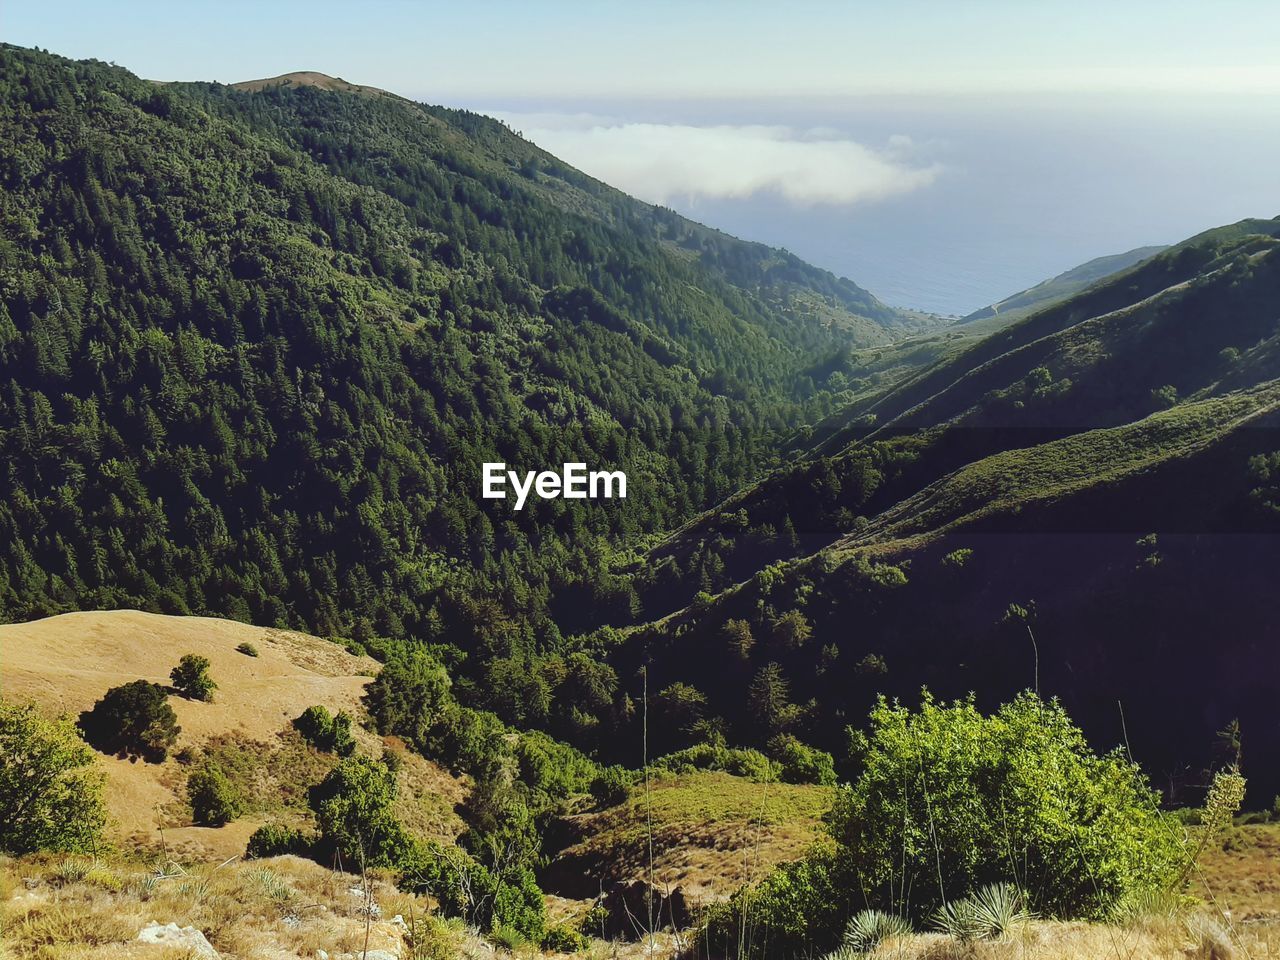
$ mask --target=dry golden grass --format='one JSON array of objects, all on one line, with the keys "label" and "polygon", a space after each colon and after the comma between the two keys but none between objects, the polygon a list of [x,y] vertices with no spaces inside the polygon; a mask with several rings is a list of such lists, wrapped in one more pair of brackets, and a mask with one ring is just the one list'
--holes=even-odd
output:
[{"label": "dry golden grass", "polygon": [[1220,908],[1229,912],[1234,921],[1247,923],[1258,920],[1280,921],[1280,823],[1230,828],[1220,843],[1216,843],[1202,855],[1200,872],[1192,878],[1192,893],[1205,900],[1211,895]]},{"label": "dry golden grass", "polygon": [[1231,925],[1209,913],[1194,911],[1179,919],[1155,918],[1124,925],[1045,922],[1031,922],[1020,935],[1003,942],[960,943],[942,934],[921,934],[887,941],[867,956],[872,960],[1258,960],[1280,956],[1280,924]]},{"label": "dry golden grass", "polygon": [[[97,865],[84,858],[38,857],[4,863],[0,870],[3,881],[3,942],[9,956],[19,960],[30,958],[177,958],[185,954],[135,942],[139,930],[152,922],[196,927],[223,956],[260,960],[315,956],[320,949],[332,955],[364,949],[366,923],[360,877],[328,870],[295,856],[225,864],[206,863],[188,867],[144,863]],[[431,907],[427,899],[398,892],[384,876],[370,876],[370,891],[379,911],[368,925],[368,949],[405,951],[405,926],[392,921],[395,916],[425,918]],[[463,932],[455,926],[432,923],[432,937],[462,939]],[[433,954],[456,955],[438,950]]]},{"label": "dry golden grass", "polygon": [[[28,623],[0,626],[2,689],[8,699],[33,701],[51,711],[78,715],[112,687],[139,678],[168,685],[169,671],[185,652],[208,657],[211,675],[219,685],[211,704],[169,697],[183,730],[169,760],[159,765],[100,756],[107,778],[106,798],[112,821],[109,838],[132,847],[161,846],[173,856],[222,859],[243,853],[249,835],[267,820],[305,818],[305,789],[321,777],[334,760],[312,751],[290,733],[290,721],[313,703],[362,716],[360,697],[379,665],[371,658],[353,655],[337,644],[303,634],[211,618],[165,616],[125,610],[68,614]],[[186,770],[174,757],[183,747],[197,756],[210,751],[232,767],[245,756],[255,761],[245,783],[254,801],[245,816],[221,828],[191,826],[185,799]],[[409,824],[427,835],[451,839],[462,827],[452,808],[465,796],[465,785],[436,765],[405,753],[403,746],[394,741],[387,747],[404,755],[401,808]],[[385,747],[379,737],[357,728],[355,733],[363,751],[376,757]],[[252,658],[235,649],[243,642],[253,643],[260,655]]]}]

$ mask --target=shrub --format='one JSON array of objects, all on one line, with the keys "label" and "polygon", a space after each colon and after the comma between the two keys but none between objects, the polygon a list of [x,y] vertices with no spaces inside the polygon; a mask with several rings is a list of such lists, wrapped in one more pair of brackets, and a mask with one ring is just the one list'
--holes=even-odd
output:
[{"label": "shrub", "polygon": [[529,942],[540,943],[545,931],[545,900],[531,869],[522,866],[509,869],[499,874],[480,863],[458,847],[428,842],[417,846],[402,861],[400,887],[416,893],[426,893],[435,898],[442,913],[463,918],[469,924],[486,933],[507,929]]},{"label": "shrub", "polygon": [[1177,827],[1158,811],[1158,797],[1135,766],[1117,752],[1097,757],[1057,702],[1045,703],[1028,691],[990,717],[981,716],[971,700],[943,705],[926,696],[918,713],[882,700],[872,713],[858,781],[840,793],[829,820],[849,885],[889,901],[890,888],[911,885],[915,910],[929,910],[986,884],[1014,879],[1027,890],[1032,908],[1052,916],[1099,918],[1133,890],[1165,888],[1175,881],[1185,858]]},{"label": "shrub", "polygon": [[247,656],[255,658],[259,656],[259,652],[254,644],[246,641],[236,646],[236,651]]},{"label": "shrub", "polygon": [[210,663],[207,658],[193,654],[184,654],[177,665],[171,672],[170,677],[175,690],[188,699],[210,702],[213,697],[213,691],[217,689],[217,685],[208,675]]},{"label": "shrub", "polygon": [[613,765],[602,769],[592,781],[589,788],[591,796],[599,807],[612,806],[625,802],[628,797],[635,778],[632,772],[618,765]]},{"label": "shrub", "polygon": [[695,745],[667,755],[655,761],[654,766],[676,773],[682,773],[698,770],[722,771],[759,782],[776,782],[781,776],[781,766],[759,751],[749,748],[732,748],[727,746],[721,737],[708,742]]},{"label": "shrub", "polygon": [[520,734],[514,746],[514,755],[518,765],[518,777],[533,793],[536,800],[554,801],[589,790],[601,768],[582,752],[539,731],[528,731]]},{"label": "shrub", "polygon": [[350,756],[354,751],[356,744],[350,732],[352,721],[350,715],[343,711],[333,716],[324,706],[314,705],[308,708],[292,723],[303,739],[317,749],[334,753],[341,757]]},{"label": "shrub", "polygon": [[140,679],[108,690],[92,709],[81,714],[78,724],[87,741],[102,752],[129,757],[138,757],[155,762],[162,762],[180,732],[173,709],[168,705],[166,688]]},{"label": "shrub", "polygon": [[852,911],[852,897],[862,901],[861,894],[836,882],[836,863],[829,852],[819,850],[800,860],[780,866],[757,885],[741,889],[726,901],[708,907],[703,935],[709,955],[754,960],[767,958],[808,956],[834,947],[841,933],[844,920]]},{"label": "shrub", "polygon": [[227,778],[221,767],[216,762],[208,761],[188,777],[187,790],[188,799],[192,808],[194,823],[203,826],[222,826],[239,816],[243,807],[243,798]]},{"label": "shrub", "polygon": [[105,822],[102,774],[95,767],[94,756],[67,718],[50,719],[40,716],[32,705],[18,706],[0,699],[0,852],[17,855],[43,850],[82,852],[91,850]]},{"label": "shrub", "polygon": [[780,778],[783,782],[796,784],[809,783],[829,786],[836,783],[834,760],[830,753],[807,745],[790,735],[781,735],[769,743],[769,753],[780,763]]},{"label": "shrub", "polygon": [[271,823],[259,828],[250,836],[245,853],[247,858],[263,858],[289,854],[308,857],[316,839],[295,828],[280,824]]},{"label": "shrub", "polygon": [[337,852],[347,864],[354,866],[393,867],[412,851],[412,843],[393,811],[397,790],[396,777],[379,761],[364,756],[353,756],[344,759],[318,784],[309,790],[309,803],[316,816],[322,842]]},{"label": "shrub", "polygon": [[541,941],[541,948],[544,952],[561,953],[576,953],[586,949],[590,944],[590,939],[579,930],[571,926],[563,924],[557,924],[548,928]]}]

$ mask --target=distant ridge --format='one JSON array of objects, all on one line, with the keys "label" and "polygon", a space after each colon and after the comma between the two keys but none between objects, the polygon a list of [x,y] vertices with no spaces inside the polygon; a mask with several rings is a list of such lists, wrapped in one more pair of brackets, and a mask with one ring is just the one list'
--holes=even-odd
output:
[{"label": "distant ridge", "polygon": [[1163,251],[1168,247],[1156,245],[1140,247],[1118,254],[1098,257],[1033,286],[964,316],[958,323],[964,324],[997,316],[1012,320],[1066,299],[1100,280],[1126,269]]},{"label": "distant ridge", "polygon": [[273,86],[310,86],[325,90],[361,94],[371,96],[384,96],[404,99],[385,90],[370,86],[353,84],[341,78],[314,71],[296,71],[269,78],[244,81],[230,84],[235,89],[247,92],[257,92]]}]

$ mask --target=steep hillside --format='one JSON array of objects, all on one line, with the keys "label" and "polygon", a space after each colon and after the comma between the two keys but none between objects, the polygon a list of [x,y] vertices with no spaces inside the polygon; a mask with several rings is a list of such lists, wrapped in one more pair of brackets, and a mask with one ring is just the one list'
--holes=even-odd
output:
[{"label": "steep hillside", "polygon": [[[228,857],[243,854],[248,836],[267,820],[302,821],[306,815],[306,788],[321,778],[334,761],[306,746],[292,730],[291,722],[313,704],[362,717],[361,697],[379,665],[368,657],[353,655],[333,643],[297,633],[208,618],[162,616],[132,610],[69,614],[0,628],[0,689],[10,701],[33,701],[47,711],[75,716],[88,709],[110,688],[141,678],[167,687],[171,669],[185,653],[206,657],[218,688],[211,703],[170,697],[182,732],[169,760],[159,764],[99,755],[106,776],[112,839],[150,849],[164,845],[169,852],[198,857]],[[207,754],[219,757],[228,766],[251,764],[256,800],[246,815],[222,827],[193,826],[185,792],[188,765],[176,757]],[[410,821],[451,840],[462,828],[452,809],[466,794],[460,782],[438,767],[396,748],[406,761],[401,803]],[[377,755],[384,748],[379,738],[357,729],[361,745]],[[254,657],[236,649],[247,642],[257,651]]]},{"label": "steep hillside", "polygon": [[1280,221],[1248,221],[1198,236],[1085,293],[975,342],[958,341],[922,372],[859,400],[814,433],[810,459],[774,472],[683,527],[652,551],[644,571],[651,612],[665,612],[698,589],[712,589],[746,577],[769,561],[813,553],[965,465],[1004,451],[1031,447],[1091,430],[1127,424],[1178,403],[1245,389],[1280,377],[1280,313]]},{"label": "steep hillside", "polygon": [[963,317],[959,322],[966,325],[989,319],[1003,325],[1007,324],[1073,296],[1103,279],[1127,269],[1165,250],[1165,246],[1143,246],[1120,254],[1098,257]]},{"label": "steep hillside", "polygon": [[945,358],[921,374],[865,403],[841,450],[776,470],[660,542],[635,568],[643,601],[656,622],[632,635],[613,658],[620,675],[649,663],[652,684],[685,683],[706,696],[705,714],[728,726],[735,740],[762,744],[783,731],[842,754],[841,730],[883,693],[914,699],[923,683],[943,697],[976,692],[982,703],[997,703],[1030,684],[1062,698],[1100,746],[1124,739],[1175,798],[1194,797],[1219,729],[1236,719],[1249,731],[1246,765],[1261,804],[1279,788],[1280,729],[1258,669],[1273,660],[1268,639],[1280,614],[1269,579],[1280,563],[1276,545],[1280,402],[1280,280],[1276,221],[1250,221],[1203,235]]},{"label": "steep hillside", "polygon": [[[840,402],[812,373],[824,357],[925,321],[887,308],[853,285],[762,245],[743,243],[638,202],[583,176],[486,118],[364,93],[314,75],[250,92],[215,85],[149,84],[120,69],[3,46],[0,125],[9,148],[2,163],[5,297],[0,313],[0,449],[6,461],[0,611],[11,620],[82,607],[137,606],[170,613],[214,614],[328,634],[451,641],[469,652],[529,655],[536,642],[629,616],[630,588],[609,566],[620,546],[683,522],[777,461],[780,438]],[[586,512],[541,500],[524,511],[478,497],[480,463],[497,459],[528,470],[575,460],[629,471],[629,497]]]}]

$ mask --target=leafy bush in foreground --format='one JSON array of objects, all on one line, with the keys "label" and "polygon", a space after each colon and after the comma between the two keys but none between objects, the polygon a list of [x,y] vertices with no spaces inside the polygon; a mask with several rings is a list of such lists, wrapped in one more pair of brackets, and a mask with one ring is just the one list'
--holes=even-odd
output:
[{"label": "leafy bush in foreground", "polygon": [[341,856],[343,862],[353,867],[395,867],[412,852],[413,842],[393,812],[397,789],[396,778],[381,761],[358,755],[345,758],[318,784],[309,791],[309,803],[316,817],[323,843]]},{"label": "leafy bush in foreground", "polygon": [[79,852],[91,849],[105,821],[101,773],[94,768],[94,756],[67,719],[45,719],[30,705],[20,706],[0,700],[0,852],[17,855],[43,850]]},{"label": "leafy bush in foreground", "polygon": [[545,932],[545,901],[532,870],[526,867],[516,867],[499,874],[480,863],[459,847],[427,842],[418,845],[401,865],[399,888],[417,893],[426,893],[436,899],[443,914],[463,918],[466,922],[487,933],[505,929],[515,931],[525,940],[539,943]]},{"label": "leafy bush in foreground", "polygon": [[[966,918],[983,916],[975,936],[1001,935],[1030,910],[1054,917],[1103,919],[1119,904],[1143,892],[1176,888],[1186,859],[1181,826],[1158,809],[1158,797],[1134,765],[1118,753],[1096,756],[1057,701],[1047,703],[1028,691],[990,716],[981,715],[971,700],[941,705],[926,694],[918,712],[882,700],[872,712],[870,730],[856,739],[860,774],[852,785],[841,789],[827,823],[835,844],[779,869],[709,912],[705,938],[714,954],[756,956],[789,957],[833,949],[854,908],[867,906],[923,921],[943,905],[973,897],[963,909]],[[1011,889],[1017,896],[996,896]]]},{"label": "leafy bush in foreground", "polygon": [[1046,703],[1028,691],[989,717],[981,716],[972,700],[940,705],[926,695],[918,713],[882,700],[873,711],[859,779],[840,794],[830,817],[830,828],[839,845],[843,869],[856,887],[887,903],[894,889],[912,889],[912,910],[925,911],[991,883],[1011,881],[1027,894],[1030,907],[1051,916],[1097,918],[1134,889],[1165,887],[1174,881],[1185,858],[1179,828],[1158,810],[1159,798],[1137,768],[1117,752],[1097,757],[1057,701]]}]

